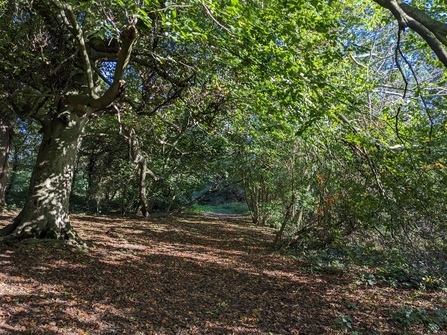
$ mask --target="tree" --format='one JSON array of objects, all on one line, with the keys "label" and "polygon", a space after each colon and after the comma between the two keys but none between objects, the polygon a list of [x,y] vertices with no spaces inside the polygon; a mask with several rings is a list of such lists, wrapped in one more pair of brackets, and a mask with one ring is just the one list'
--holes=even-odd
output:
[{"label": "tree", "polygon": [[394,248],[413,261],[418,277],[428,269],[439,271],[444,261],[440,256],[445,252],[446,224],[446,215],[443,203],[446,196],[443,184],[446,177],[444,150],[445,144],[444,78],[442,67],[431,59],[432,55],[414,34],[402,34],[400,41],[396,40],[394,23],[383,15],[384,11],[367,9],[369,16],[364,16],[365,10],[353,7],[343,22],[349,30],[342,33],[349,42],[345,51],[348,56],[337,70],[344,75],[335,80],[334,86],[349,87],[352,96],[336,105],[333,112],[312,127],[303,136],[314,158],[314,173],[310,181],[313,208],[305,213],[303,224],[288,232],[294,236],[290,242],[298,246],[353,246],[357,247],[374,246],[388,250]]},{"label": "tree", "polygon": [[7,188],[9,169],[9,155],[10,151],[13,132],[13,125],[8,115],[0,116],[0,213],[5,209],[6,205],[5,197]]},{"label": "tree", "polygon": [[[14,114],[26,118],[32,118],[41,124],[43,137],[25,206],[13,223],[0,231],[0,235],[11,235],[19,238],[42,237],[78,240],[69,222],[68,203],[77,153],[86,124],[107,113],[136,115],[137,120],[152,116],[176,99],[193,85],[207,96],[210,91],[220,91],[235,109],[234,114],[239,115],[249,110],[251,115],[259,120],[262,128],[272,128],[281,123],[301,124],[298,134],[329,110],[334,97],[330,78],[336,74],[328,70],[332,62],[340,57],[335,28],[340,15],[324,2],[288,2],[285,8],[283,1],[253,2],[248,5],[236,1],[212,3],[188,1],[180,6],[156,1],[140,4],[111,1],[108,7],[96,2],[47,0],[37,3],[22,1],[10,1],[0,24],[0,31],[3,36],[0,47],[5,59],[1,66],[1,87],[5,94],[1,99],[13,101],[15,105]],[[215,101],[208,112],[220,114],[219,101]],[[193,103],[184,107],[194,119]],[[131,84],[125,93],[123,78]],[[180,139],[187,141],[192,133],[187,133]],[[201,77],[197,76],[199,68],[202,72]],[[137,27],[140,34],[136,41]]]},{"label": "tree", "polygon": [[[101,60],[94,57],[94,49],[87,42],[82,27],[94,24],[95,18],[87,14],[83,17],[70,5],[57,1],[48,1],[30,5],[20,1],[15,9],[11,1],[11,13],[2,28],[5,38],[2,44],[2,51],[8,55],[2,71],[10,76],[15,89],[9,84],[5,84],[5,89],[9,89],[7,98],[18,101],[32,101],[32,108],[20,111],[21,114],[31,117],[41,124],[43,137],[30,183],[30,190],[24,207],[13,223],[0,230],[0,236],[12,235],[19,238],[34,237],[41,237],[80,241],[69,223],[69,199],[77,153],[85,125],[95,112],[107,109],[120,95],[124,89],[123,75],[137,34],[136,28],[130,25],[125,28],[121,35],[122,42],[116,60],[113,81],[106,90],[101,90],[96,77],[94,67]],[[8,43],[17,46],[16,54],[7,49]],[[33,59],[35,50],[41,53],[39,59]],[[17,61],[22,67],[13,66]],[[103,46],[107,47],[106,41],[102,40]],[[15,60],[17,52],[21,55]],[[83,25],[78,23],[83,18]]]},{"label": "tree", "polygon": [[[56,0],[50,0],[36,4],[23,1],[11,1],[7,3],[0,27],[3,37],[0,47],[5,56],[1,71],[2,99],[12,101],[16,107],[12,113],[23,118],[32,118],[40,124],[43,137],[30,184],[30,190],[24,208],[12,224],[0,230],[0,236],[10,235],[17,238],[40,237],[74,240],[79,240],[69,223],[68,204],[77,154],[86,124],[105,113],[132,113],[149,116],[174,99],[189,85],[195,82],[194,74],[199,64],[213,64],[213,56],[203,42],[206,37],[205,32],[212,33],[216,26],[215,20],[209,20],[195,7],[210,10],[204,3],[193,3],[182,6],[171,6],[155,2],[146,11],[143,5],[124,5],[121,1],[113,2],[105,9],[102,4],[76,1],[68,3]],[[134,93],[124,94],[124,76],[128,79],[135,79]],[[141,33],[138,51],[131,58],[131,51],[137,36],[136,24]],[[125,75],[124,70],[130,60],[133,65]],[[185,12],[185,17],[176,17],[179,11]],[[122,22],[131,22],[126,28],[122,27]]]}]

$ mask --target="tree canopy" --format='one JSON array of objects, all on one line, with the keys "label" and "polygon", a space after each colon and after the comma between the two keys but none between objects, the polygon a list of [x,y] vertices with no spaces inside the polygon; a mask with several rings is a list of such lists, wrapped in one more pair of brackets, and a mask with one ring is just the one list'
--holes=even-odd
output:
[{"label": "tree canopy", "polygon": [[11,202],[23,208],[14,221],[0,230],[3,239],[50,238],[82,243],[69,221],[69,211],[84,210],[97,212],[118,211],[124,214],[178,213],[204,199],[217,199],[216,193],[246,201],[253,222],[277,228],[275,243],[278,247],[324,246],[379,241],[385,247],[398,241],[406,253],[417,243],[420,248],[433,253],[441,252],[446,232],[445,187],[445,68],[447,64],[445,10],[443,1],[219,1],[164,2],[160,1],[34,1],[17,0],[1,2],[0,99],[3,107],[0,122],[0,208]]},{"label": "tree canopy", "polygon": [[[25,275],[37,282],[52,281],[51,302],[57,290],[78,289],[82,280],[64,283],[80,276],[70,261],[79,262],[85,286],[79,303],[102,310],[103,303],[131,310],[139,298],[144,306],[149,295],[162,303],[149,311],[159,319],[160,332],[175,312],[172,331],[187,320],[196,331],[207,316],[221,313],[230,303],[242,311],[259,302],[251,318],[233,312],[231,320],[245,319],[252,330],[292,332],[296,318],[313,314],[292,304],[299,289],[307,286],[312,307],[328,303],[327,315],[333,316],[333,293],[344,299],[380,281],[394,289],[380,292],[397,300],[394,288],[404,285],[406,301],[413,297],[406,288],[417,288],[427,302],[445,304],[445,299],[426,289],[447,288],[447,206],[447,117],[446,113],[447,23],[445,0],[393,0],[320,1],[200,0],[173,1],[151,0],[0,0],[0,212],[13,211],[2,215],[0,231],[0,249],[8,251],[24,243],[1,260],[14,274],[21,260],[32,270]],[[352,326],[373,309],[408,328],[415,323],[420,333],[447,329],[446,308],[396,308],[401,301],[376,310],[375,301],[367,307],[349,302],[344,311],[356,313],[356,321],[342,313],[333,325],[313,325],[314,329],[357,333]],[[198,276],[206,277],[206,287],[224,293],[223,300],[206,312],[201,302],[190,311],[190,289],[203,290]],[[152,331],[145,319],[148,307],[127,315],[133,331]],[[183,217],[208,209],[246,216],[224,220]],[[339,284],[349,262],[359,279],[352,285]],[[94,258],[75,251],[96,239],[101,240]],[[313,283],[315,270],[335,279],[333,287]],[[48,274],[33,263],[40,258],[61,268]],[[296,268],[306,262],[310,271],[301,278]],[[196,298],[207,302],[212,297],[205,289]],[[361,331],[395,329],[361,325]],[[32,307],[31,298],[25,307],[39,315],[44,309]],[[25,246],[45,242],[49,251]],[[83,218],[69,221],[72,213],[89,213]],[[32,282],[7,275],[26,287]],[[59,310],[65,319],[74,305]],[[95,293],[86,283],[102,283]],[[326,297],[314,295],[316,289],[329,292]],[[113,219],[95,220],[99,215],[114,215]],[[127,252],[120,245],[128,233]],[[104,319],[118,315],[103,310]],[[177,286],[179,273],[186,275]],[[147,280],[156,284],[147,290]],[[159,267],[172,269],[160,274]],[[165,296],[177,292],[172,301]],[[128,295],[127,288],[139,291]]]}]

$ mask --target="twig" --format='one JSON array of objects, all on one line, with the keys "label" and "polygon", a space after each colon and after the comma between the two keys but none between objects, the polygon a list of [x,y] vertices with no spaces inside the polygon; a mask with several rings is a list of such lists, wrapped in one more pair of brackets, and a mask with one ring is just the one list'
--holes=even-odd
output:
[{"label": "twig", "polygon": [[203,1],[200,1],[205,10],[211,19],[220,27],[232,35],[232,32],[227,28],[217,21],[217,19],[215,19],[208,7],[205,5]]},{"label": "twig", "polygon": [[[407,79],[403,71],[399,61],[399,54],[402,55],[402,50],[401,52],[400,46],[401,34],[404,29],[401,25],[399,25],[398,30],[398,36],[395,51],[395,62],[398,69],[401,74],[405,84],[404,91],[402,97],[401,96],[402,102],[405,98],[407,93],[408,83]],[[397,137],[400,139],[399,131],[398,126],[399,115],[401,111],[401,106],[403,105],[399,105],[397,112],[395,116],[395,129]]]},{"label": "twig", "polygon": [[[408,82],[398,60],[398,54],[403,59],[409,68],[412,75],[416,82],[417,87],[419,92],[421,91],[420,84],[417,77],[415,72],[412,66],[403,53],[400,47],[401,32],[403,31],[403,27],[399,27],[398,38],[395,51],[395,58],[396,64],[402,76],[405,83],[405,87],[402,99],[405,99],[408,88]],[[420,98],[429,119],[430,125],[429,138],[431,141],[433,130],[434,122],[432,117],[430,113],[426,102],[423,96],[420,93]],[[396,130],[398,133],[397,124],[398,120],[398,116],[401,107],[399,107],[396,116]]]}]

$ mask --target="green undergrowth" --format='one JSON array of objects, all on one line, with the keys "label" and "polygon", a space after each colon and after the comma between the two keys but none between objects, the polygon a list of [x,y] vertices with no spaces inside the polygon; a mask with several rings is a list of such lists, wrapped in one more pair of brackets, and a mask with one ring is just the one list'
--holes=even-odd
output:
[{"label": "green undergrowth", "polygon": [[217,205],[199,204],[195,204],[186,211],[184,211],[188,214],[201,214],[212,213],[220,214],[243,215],[248,215],[249,213],[247,205],[244,203],[226,203],[228,204]]},{"label": "green undergrowth", "polygon": [[405,307],[401,307],[395,312],[391,313],[391,318],[402,326],[402,328],[407,329],[413,326],[423,326],[428,333],[435,333],[447,329],[447,310],[443,308],[436,307],[431,310],[406,306]]},{"label": "green undergrowth", "polygon": [[392,287],[400,287],[416,289],[420,289],[447,290],[447,268],[445,260],[440,260],[429,262],[423,259],[413,258],[411,255],[405,254],[396,249],[388,250],[381,250],[360,246],[348,246],[332,247],[318,250],[308,249],[304,246],[299,249],[289,250],[291,257],[299,258],[305,261],[309,264],[309,270],[313,272],[328,272],[353,271],[358,275],[358,281],[370,285],[384,285]]},{"label": "green undergrowth", "polygon": [[[398,249],[386,250],[381,250],[359,246],[330,247],[325,249],[317,250],[308,249],[304,246],[299,249],[283,251],[291,257],[304,261],[308,264],[307,268],[309,272],[332,274],[346,274],[353,276],[355,285],[362,287],[378,287],[389,286],[397,289],[414,290],[414,296],[423,295],[427,291],[435,291],[447,293],[447,269],[445,262],[439,261],[429,265],[408,255],[403,255]],[[433,334],[447,330],[447,309],[442,306],[435,305],[430,308],[418,308],[410,306],[402,306],[389,315],[392,320],[400,325],[403,330],[408,330],[414,327],[422,327],[427,334]],[[346,332],[351,328],[351,321],[349,317],[337,318],[335,327]],[[447,304],[447,298],[442,301]]]}]

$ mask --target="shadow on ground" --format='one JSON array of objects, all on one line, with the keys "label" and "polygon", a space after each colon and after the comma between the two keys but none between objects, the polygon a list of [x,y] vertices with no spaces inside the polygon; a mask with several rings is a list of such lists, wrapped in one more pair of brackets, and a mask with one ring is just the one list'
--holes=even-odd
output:
[{"label": "shadow on ground", "polygon": [[[350,313],[350,327],[364,334],[372,334],[386,328],[389,334],[400,333],[387,319],[386,308],[393,309],[391,304],[383,300],[384,310],[375,311],[372,322],[368,314],[377,303],[373,295],[363,303],[357,302],[355,294],[347,292],[350,282],[343,272],[311,274],[305,265],[289,257],[284,257],[271,250],[272,233],[265,229],[252,227],[245,218],[192,216],[177,218],[160,218],[151,220],[116,217],[76,216],[71,219],[81,237],[93,243],[94,247],[82,252],[57,243],[33,244],[16,247],[0,246],[0,334],[205,334],[336,334],[345,330],[341,316]],[[10,218],[6,216],[0,224],[5,224]]]}]

